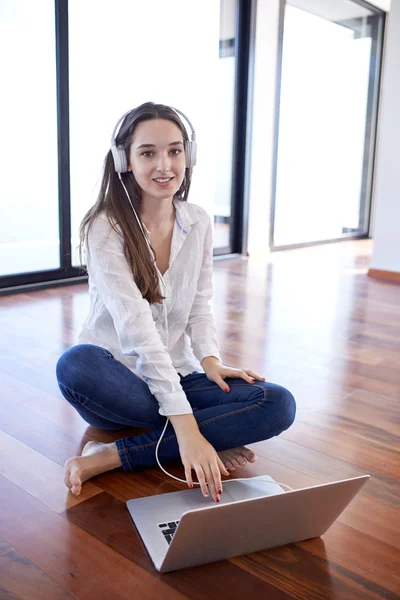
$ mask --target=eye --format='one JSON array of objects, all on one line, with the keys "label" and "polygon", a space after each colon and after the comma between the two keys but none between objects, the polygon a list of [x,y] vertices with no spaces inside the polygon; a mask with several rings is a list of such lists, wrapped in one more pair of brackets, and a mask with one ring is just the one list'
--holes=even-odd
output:
[{"label": "eye", "polygon": [[142,155],[140,156],[149,157],[153,155],[153,152],[151,151],[146,151],[140,154]]},{"label": "eye", "polygon": [[182,152],[182,150],[177,148],[172,150],[171,149],[171,154],[172,152],[173,156],[177,156],[181,154]]}]

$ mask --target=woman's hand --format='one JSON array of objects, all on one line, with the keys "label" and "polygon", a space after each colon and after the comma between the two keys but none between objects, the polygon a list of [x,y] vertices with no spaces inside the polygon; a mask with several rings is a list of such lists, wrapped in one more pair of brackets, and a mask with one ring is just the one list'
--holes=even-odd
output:
[{"label": "woman's hand", "polygon": [[193,482],[191,472],[194,468],[204,496],[208,496],[207,483],[215,501],[219,501],[219,493],[222,493],[221,473],[228,476],[231,474],[225,467],[214,448],[204,437],[199,430],[197,422],[193,414],[169,415],[170,421],[174,428],[177,439],[182,462],[184,466],[186,480],[190,488],[193,488]]},{"label": "woman's hand", "polygon": [[247,369],[242,370],[223,365],[219,359],[213,356],[203,358],[202,365],[208,379],[218,384],[221,389],[227,392],[230,391],[229,386],[225,383],[224,379],[228,377],[231,378],[241,378],[251,384],[255,383],[255,380],[261,381],[265,381],[264,377],[258,375],[251,370]]},{"label": "woman's hand", "polygon": [[181,458],[185,471],[185,477],[190,488],[193,488],[192,471],[194,468],[204,496],[208,496],[207,483],[211,494],[215,501],[219,502],[222,491],[221,473],[228,476],[230,473],[226,468],[213,447],[204,437],[199,431],[197,434],[188,436],[182,435],[178,437],[178,441]]}]

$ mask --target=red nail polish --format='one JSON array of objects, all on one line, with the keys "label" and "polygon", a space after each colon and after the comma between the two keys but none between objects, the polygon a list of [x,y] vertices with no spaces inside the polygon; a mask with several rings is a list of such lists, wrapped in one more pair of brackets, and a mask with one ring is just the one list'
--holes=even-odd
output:
[{"label": "red nail polish", "polygon": [[224,391],[227,393],[229,393],[230,389],[229,391],[229,388],[225,388]]},{"label": "red nail polish", "polygon": [[222,490],[220,488],[218,491],[218,494],[222,494]]},{"label": "red nail polish", "polygon": [[218,502],[220,502],[220,498],[218,496],[216,500]]}]

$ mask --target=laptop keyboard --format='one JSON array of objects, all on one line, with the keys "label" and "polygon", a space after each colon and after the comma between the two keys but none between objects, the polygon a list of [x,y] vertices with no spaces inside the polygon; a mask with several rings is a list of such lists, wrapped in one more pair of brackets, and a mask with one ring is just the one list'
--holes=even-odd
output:
[{"label": "laptop keyboard", "polygon": [[179,523],[179,519],[178,521],[174,521],[162,523],[158,524],[158,525],[162,532],[165,538],[169,545],[171,543],[173,536]]}]

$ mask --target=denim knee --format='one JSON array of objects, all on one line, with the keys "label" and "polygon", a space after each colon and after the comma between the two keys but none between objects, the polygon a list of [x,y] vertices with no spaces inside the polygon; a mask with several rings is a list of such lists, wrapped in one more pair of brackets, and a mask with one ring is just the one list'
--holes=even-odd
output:
[{"label": "denim knee", "polygon": [[290,391],[283,387],[275,384],[270,384],[264,393],[266,394],[266,401],[263,407],[267,410],[267,415],[264,424],[269,433],[272,422],[275,431],[274,435],[278,435],[289,428],[293,424],[296,413],[296,403],[294,398]]},{"label": "denim knee", "polygon": [[293,423],[295,419],[296,413],[296,403],[294,398],[290,391],[283,387],[279,387],[279,392],[280,390],[278,402],[281,414],[282,420],[282,431],[287,430]]},{"label": "denim knee", "polygon": [[59,382],[71,388],[74,388],[76,384],[76,377],[82,373],[82,366],[87,359],[92,355],[93,357],[98,354],[99,348],[90,344],[79,344],[74,346],[73,346],[64,352],[59,359],[56,365],[56,377]]}]

